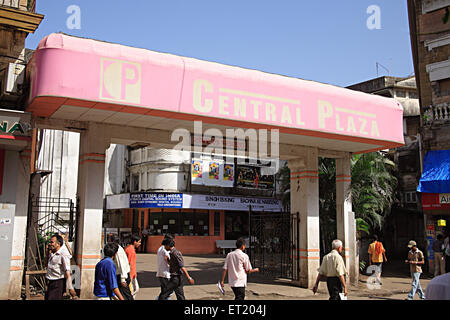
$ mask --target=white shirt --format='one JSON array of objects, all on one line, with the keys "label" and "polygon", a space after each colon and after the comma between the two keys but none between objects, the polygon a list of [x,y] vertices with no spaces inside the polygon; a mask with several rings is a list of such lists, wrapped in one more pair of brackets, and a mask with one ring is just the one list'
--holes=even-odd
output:
[{"label": "white shirt", "polygon": [[170,258],[169,250],[168,252],[163,245],[158,249],[157,253],[157,257],[158,269],[156,276],[159,277],[170,279],[170,275],[169,266],[166,261],[165,258],[166,257]]},{"label": "white shirt", "polygon": [[247,283],[247,272],[251,270],[252,268],[248,255],[243,252],[243,251],[239,249],[235,249],[235,250],[231,252],[227,255],[223,269],[228,269],[228,282],[231,287],[246,287]]},{"label": "white shirt", "polygon": [[114,262],[116,266],[116,274],[119,275],[120,273],[122,282],[125,282],[128,277],[128,273],[130,273],[130,268],[128,258],[123,248],[119,245],[119,247],[116,258],[115,260],[114,258]]},{"label": "white shirt", "polygon": [[48,262],[46,278],[50,280],[57,280],[65,278],[65,272],[71,270],[70,266],[70,262],[71,256],[65,247],[61,247],[56,253],[50,253]]},{"label": "white shirt", "polygon": [[426,291],[426,299],[429,300],[450,300],[450,273],[446,273],[446,274],[438,276],[432,279],[427,286]]}]

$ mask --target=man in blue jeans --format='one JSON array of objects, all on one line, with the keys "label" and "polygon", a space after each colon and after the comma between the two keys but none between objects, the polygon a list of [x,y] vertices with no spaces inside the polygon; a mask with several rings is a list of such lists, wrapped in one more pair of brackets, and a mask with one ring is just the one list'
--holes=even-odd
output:
[{"label": "man in blue jeans", "polygon": [[405,260],[405,263],[410,263],[410,270],[412,278],[412,287],[410,292],[409,292],[407,300],[413,300],[416,292],[421,300],[425,299],[425,295],[421,287],[420,282],[420,276],[422,272],[422,268],[421,267],[424,263],[424,256],[422,252],[417,248],[417,244],[415,241],[411,240],[407,246],[411,249],[408,253],[408,260]]}]

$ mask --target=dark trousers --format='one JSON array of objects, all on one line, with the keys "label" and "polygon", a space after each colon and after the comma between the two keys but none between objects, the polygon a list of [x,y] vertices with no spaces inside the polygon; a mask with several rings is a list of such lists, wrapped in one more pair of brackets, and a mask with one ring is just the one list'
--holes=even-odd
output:
[{"label": "dark trousers", "polygon": [[45,300],[63,300],[63,295],[65,291],[65,278],[61,279],[55,280],[47,280],[47,290],[45,294]]},{"label": "dark trousers", "polygon": [[143,236],[142,238],[141,253],[146,253],[146,246],[147,240],[147,236]]},{"label": "dark trousers", "polygon": [[131,281],[130,278],[130,274],[128,274],[126,281],[127,286],[125,287],[122,286],[122,280],[120,275],[117,275],[117,281],[119,289],[120,292],[124,299],[125,300],[134,300],[129,287]]},{"label": "dark trousers", "polygon": [[166,291],[170,281],[168,278],[160,277],[158,277],[160,283],[161,291],[159,295],[160,297],[162,293]]},{"label": "dark trousers", "polygon": [[232,287],[233,293],[234,291],[235,299],[236,300],[244,300],[245,298],[245,287]]},{"label": "dark trousers", "polygon": [[340,277],[327,277],[327,286],[330,297],[329,301],[330,300],[340,300],[339,292],[340,293],[342,293],[342,288],[343,290],[342,284],[339,278]]},{"label": "dark trousers", "polygon": [[445,258],[445,272],[448,273],[450,272],[450,256],[445,254],[444,252]]},{"label": "dark trousers", "polygon": [[171,275],[171,277],[169,281],[163,292],[162,291],[159,297],[159,300],[167,300],[169,296],[170,296],[172,292],[175,292],[177,300],[186,300],[184,295],[182,279],[181,275]]}]

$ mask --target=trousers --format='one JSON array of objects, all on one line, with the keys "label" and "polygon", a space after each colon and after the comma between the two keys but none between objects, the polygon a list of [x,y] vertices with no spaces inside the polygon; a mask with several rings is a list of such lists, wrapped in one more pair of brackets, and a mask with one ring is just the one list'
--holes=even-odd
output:
[{"label": "trousers", "polygon": [[327,286],[330,297],[329,300],[340,300],[339,292],[341,294],[343,289],[341,281],[339,278],[340,277],[327,277]]},{"label": "trousers", "polygon": [[445,271],[445,259],[442,252],[434,252],[434,275],[435,277],[441,274],[447,273]]},{"label": "trousers", "polygon": [[425,299],[425,295],[422,289],[420,282],[420,277],[421,273],[419,272],[413,272],[411,273],[412,279],[412,286],[411,290],[408,295],[408,299],[411,300],[414,298],[416,291],[419,296],[420,299]]},{"label": "trousers", "polygon": [[160,293],[159,300],[167,300],[169,296],[170,296],[172,292],[176,292],[175,293],[177,300],[186,300],[184,295],[182,279],[181,275],[171,275],[171,277],[164,291]]},{"label": "trousers", "polygon": [[245,287],[232,287],[232,289],[235,295],[235,300],[244,300],[245,298]]}]

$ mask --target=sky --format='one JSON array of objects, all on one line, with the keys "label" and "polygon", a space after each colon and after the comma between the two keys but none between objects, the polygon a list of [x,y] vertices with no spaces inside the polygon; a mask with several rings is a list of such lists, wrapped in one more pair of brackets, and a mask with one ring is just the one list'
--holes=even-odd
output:
[{"label": "sky", "polygon": [[[382,64],[378,69],[378,76],[387,75],[405,77],[414,74],[411,50],[406,0],[318,0],[314,1],[298,0],[129,0],[37,0],[36,12],[46,16],[35,33],[27,36],[26,48],[35,49],[42,38],[51,33],[58,32],[189,57],[341,86],[346,86],[377,77],[376,63]],[[79,15],[67,9],[74,5],[79,8]],[[366,11],[373,6],[379,7],[379,14],[372,10]]]}]

